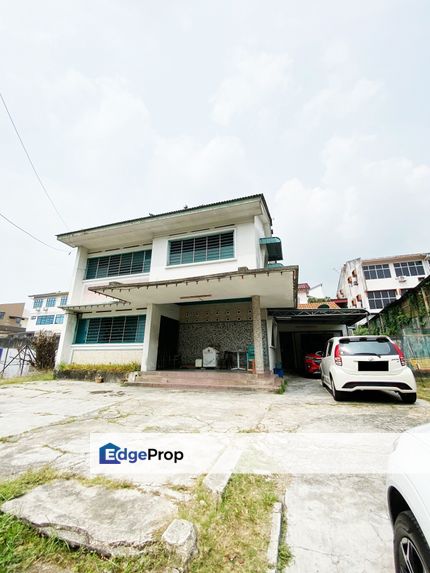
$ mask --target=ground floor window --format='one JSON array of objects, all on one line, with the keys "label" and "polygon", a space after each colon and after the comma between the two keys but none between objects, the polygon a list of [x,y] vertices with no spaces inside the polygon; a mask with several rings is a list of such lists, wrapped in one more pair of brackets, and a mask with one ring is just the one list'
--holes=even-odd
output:
[{"label": "ground floor window", "polygon": [[381,309],[390,303],[396,300],[396,290],[392,289],[387,290],[373,291],[368,291],[367,296],[368,294],[369,305],[371,309]]},{"label": "ground floor window", "polygon": [[145,326],[145,315],[137,316],[121,316],[94,318],[80,318],[78,321],[75,340],[75,344],[122,343],[138,343],[143,342]]}]

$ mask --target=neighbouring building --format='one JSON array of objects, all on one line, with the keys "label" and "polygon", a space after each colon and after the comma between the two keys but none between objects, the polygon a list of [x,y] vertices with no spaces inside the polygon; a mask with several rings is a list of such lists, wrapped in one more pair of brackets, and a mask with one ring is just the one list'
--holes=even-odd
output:
[{"label": "neighbouring building", "polygon": [[281,240],[272,235],[272,221],[264,196],[256,195],[97,227],[59,235],[58,240],[77,249],[75,267],[57,359],[59,363],[114,363],[139,362],[142,371],[197,366],[205,348],[215,348],[215,364],[222,364],[227,353],[239,367],[247,367],[248,358],[252,358],[256,374],[270,371],[281,358],[275,319],[269,311],[278,308],[296,308],[297,302],[298,266],[284,266]]},{"label": "neighbouring building", "polygon": [[4,304],[0,304],[0,335],[6,336],[10,334],[13,334],[25,331],[23,324],[25,321],[24,313],[25,303],[6,303]]},{"label": "neighbouring building", "polygon": [[374,315],[370,321],[368,326],[370,334],[386,334],[392,337],[401,345],[410,367],[414,370],[415,376],[424,381],[428,381],[430,377],[430,276],[423,280],[416,286],[408,290],[398,299],[387,305],[378,315]]},{"label": "neighbouring building", "polygon": [[30,308],[27,312],[29,313],[26,329],[27,333],[31,333],[36,334],[42,331],[48,332],[60,335],[63,328],[65,313],[63,307],[68,303],[68,292],[64,291],[58,291],[32,295],[29,295],[30,301]]},{"label": "neighbouring building", "polygon": [[430,275],[429,253],[416,253],[412,254],[366,259],[357,258],[347,261],[342,267],[339,280],[337,294],[338,298],[347,299],[349,308],[364,308],[372,315],[376,315],[387,305],[398,299],[410,289],[414,288],[425,278]]}]

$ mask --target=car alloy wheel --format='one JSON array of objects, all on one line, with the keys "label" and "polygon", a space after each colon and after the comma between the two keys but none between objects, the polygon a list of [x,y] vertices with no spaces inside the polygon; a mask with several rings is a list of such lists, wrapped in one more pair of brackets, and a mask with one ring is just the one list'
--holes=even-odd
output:
[{"label": "car alloy wheel", "polygon": [[399,547],[399,564],[401,573],[428,573],[428,570],[425,566],[419,552],[411,540],[407,537],[403,537],[400,542]]}]

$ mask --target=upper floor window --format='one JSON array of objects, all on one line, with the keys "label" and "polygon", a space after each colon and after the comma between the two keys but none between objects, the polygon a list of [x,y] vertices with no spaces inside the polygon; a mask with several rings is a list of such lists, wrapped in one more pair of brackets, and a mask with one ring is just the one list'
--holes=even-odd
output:
[{"label": "upper floor window", "polygon": [[75,339],[75,343],[80,344],[119,343],[136,343],[143,342],[146,316],[144,315],[136,316],[123,316],[107,317],[83,319],[79,319]]},{"label": "upper floor window", "polygon": [[394,265],[396,276],[424,276],[425,273],[422,261],[410,261],[408,262],[394,263]]},{"label": "upper floor window", "polygon": [[370,309],[381,309],[390,303],[396,300],[396,289],[391,289],[389,290],[368,291],[367,294],[369,302]]},{"label": "upper floor window", "polygon": [[377,264],[375,265],[367,265],[363,266],[364,275],[366,279],[374,279],[391,278],[391,272],[388,264]]},{"label": "upper floor window", "polygon": [[36,321],[36,325],[49,325],[54,324],[54,319],[55,315],[40,315],[42,316],[38,316]]},{"label": "upper floor window", "polygon": [[56,315],[55,318],[55,324],[63,324],[64,320],[64,315],[60,314],[62,315]]},{"label": "upper floor window", "polygon": [[43,304],[44,299],[42,298],[35,298],[33,304],[33,308],[41,308]]},{"label": "upper floor window", "polygon": [[101,278],[122,275],[148,273],[150,270],[152,250],[143,250],[134,252],[98,257],[88,258],[85,279]]},{"label": "upper floor window", "polygon": [[67,305],[68,297],[67,295],[63,296],[62,296],[60,300],[60,306],[64,306]]},{"label": "upper floor window", "polygon": [[229,232],[183,239],[169,241],[169,246],[168,265],[175,265],[199,262],[210,261],[233,258],[234,256],[234,231]]},{"label": "upper floor window", "polygon": [[0,320],[1,320],[5,317],[5,313],[4,311],[0,311]]},{"label": "upper floor window", "polygon": [[56,305],[56,297],[48,297],[46,302],[46,306],[49,307],[55,307]]},{"label": "upper floor window", "polygon": [[19,317],[15,317],[15,320],[16,324],[20,325],[21,323],[21,318]]}]

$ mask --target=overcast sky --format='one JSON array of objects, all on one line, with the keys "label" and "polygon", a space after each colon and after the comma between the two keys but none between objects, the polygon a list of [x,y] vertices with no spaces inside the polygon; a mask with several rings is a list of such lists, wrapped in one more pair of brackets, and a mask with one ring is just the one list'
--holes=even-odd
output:
[{"label": "overcast sky", "polygon": [[[140,0],[0,1],[0,88],[41,177],[70,230],[261,192],[265,193],[274,221],[274,233],[283,239],[284,263],[300,265],[300,280],[315,284],[323,281],[327,294],[336,294],[337,270],[347,258],[429,251],[430,178],[429,109],[430,2],[426,0],[297,1],[279,0],[153,1]],[[42,246],[0,219],[1,271],[0,302],[22,301],[29,294],[69,288],[74,254],[54,238],[66,230],[37,182],[5,112],[0,105],[0,212],[61,252]]]}]

